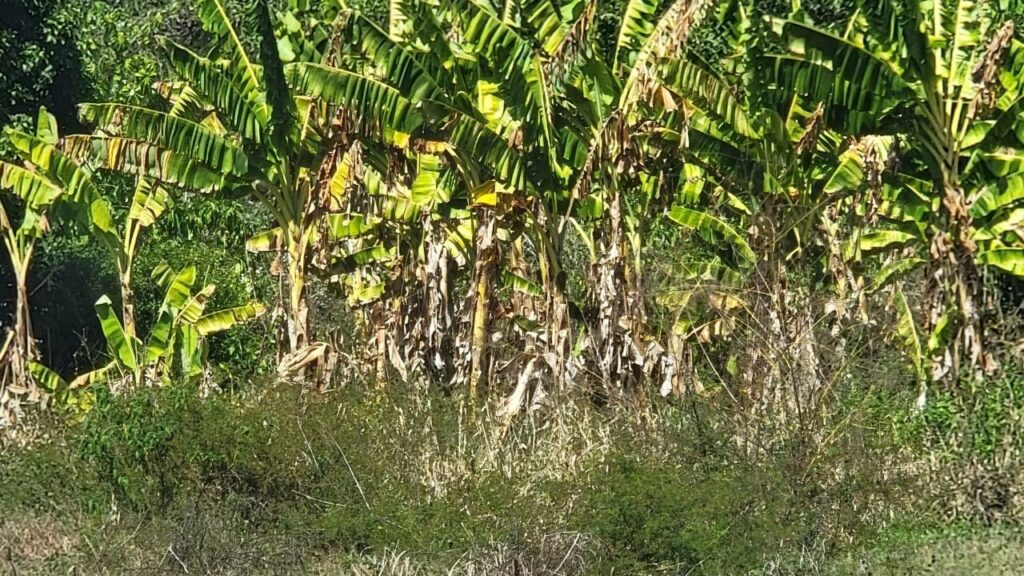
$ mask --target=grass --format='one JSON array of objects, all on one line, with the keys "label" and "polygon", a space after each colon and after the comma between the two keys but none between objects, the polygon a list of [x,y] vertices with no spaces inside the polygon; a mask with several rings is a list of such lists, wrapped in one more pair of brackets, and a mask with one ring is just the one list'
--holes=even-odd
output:
[{"label": "grass", "polygon": [[646,409],[603,407],[569,399],[509,423],[485,417],[469,422],[463,401],[400,384],[383,391],[353,385],[327,394],[305,393],[291,385],[272,385],[244,394],[221,394],[202,400],[193,386],[177,385],[118,398],[103,395],[82,423],[37,422],[47,433],[28,448],[6,447],[0,458],[0,565],[10,573],[159,574],[791,574],[892,573],[892,566],[924,566],[915,559],[932,555],[954,568],[969,548],[981,560],[1010,563],[1020,549],[1017,533],[975,532],[915,539],[925,528],[898,530],[900,519],[914,517],[913,478],[894,474],[889,462],[900,453],[883,412],[858,399],[827,417],[839,432],[811,451],[807,439],[783,438],[753,459],[736,442],[736,427],[711,397],[656,404]]}]

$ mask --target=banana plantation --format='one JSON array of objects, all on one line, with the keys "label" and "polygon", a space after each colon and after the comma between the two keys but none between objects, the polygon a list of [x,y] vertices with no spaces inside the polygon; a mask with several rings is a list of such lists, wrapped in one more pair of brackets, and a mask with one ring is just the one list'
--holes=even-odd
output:
[{"label": "banana plantation", "polygon": [[[490,473],[512,478],[545,456],[516,499],[568,478],[597,478],[618,448],[590,453],[590,433],[633,438],[659,463],[670,456],[669,428],[702,445],[699,458],[756,467],[778,463],[789,510],[839,508],[875,527],[895,516],[863,485],[841,487],[856,466],[836,460],[851,441],[874,466],[871,486],[893,485],[906,475],[948,490],[946,517],[993,523],[1022,519],[1017,428],[1024,333],[1024,5],[1012,0],[889,0],[789,3],[740,0],[393,0],[381,6],[338,2],[194,0],[184,12],[192,36],[154,33],[130,51],[155,55],[144,84],[119,99],[81,98],[70,117],[41,106],[5,127],[0,148],[0,227],[4,242],[4,316],[0,321],[0,430],[19,451],[61,428],[94,430],[121,405],[187,388],[181,401],[201,411],[268,401],[260,390],[296,391],[323,422],[357,418],[357,404],[383,421],[390,402],[413,402],[379,430],[433,454],[416,479],[431,503]],[[650,542],[677,542],[684,529],[656,532],[650,512],[603,522],[589,517],[573,542],[541,538],[541,525],[524,521],[527,543],[477,560],[474,574],[671,573],[751,573],[708,553],[740,533],[692,544],[692,556]],[[346,443],[332,440],[345,465],[328,474],[310,416],[298,415],[283,426],[304,431],[295,448],[321,475],[352,483],[355,509],[384,510]],[[97,336],[86,359],[67,363],[48,339],[78,329],[36,303],[37,293],[65,283]],[[36,262],[71,241],[112,273],[102,293]],[[252,573],[255,565],[215,564],[183,535],[162,552],[165,573]],[[417,544],[403,544],[351,574],[440,573],[401,554]],[[625,567],[592,561],[612,557],[632,520],[651,552]],[[217,239],[253,228],[226,248],[237,272],[214,279],[207,273]],[[785,564],[761,554],[753,563],[766,574],[831,573],[817,564]],[[859,540],[843,521],[831,516],[815,524],[814,534],[836,534],[832,552]],[[100,459],[122,499],[141,465]],[[227,357],[261,362],[245,384],[226,387]],[[148,257],[171,236],[199,258]],[[295,482],[302,505],[329,506],[337,498]],[[240,216],[195,224],[204,201]],[[455,449],[438,440],[446,409],[451,403]],[[727,516],[760,518],[771,506],[737,504]],[[226,300],[219,293],[258,283],[265,288]],[[405,520],[395,512],[374,525],[386,532]],[[872,434],[897,443],[878,455]],[[377,400],[338,399],[355,388]],[[230,346],[252,332],[260,347]],[[34,330],[34,318],[48,314],[47,331]],[[817,493],[850,497],[835,506]],[[625,488],[608,498],[625,507]]]}]

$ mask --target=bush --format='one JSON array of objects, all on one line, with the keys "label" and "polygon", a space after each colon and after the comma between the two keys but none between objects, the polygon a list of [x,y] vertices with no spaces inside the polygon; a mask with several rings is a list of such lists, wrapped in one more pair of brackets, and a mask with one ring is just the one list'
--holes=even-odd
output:
[{"label": "bush", "polygon": [[77,451],[84,460],[93,464],[100,480],[117,498],[122,504],[136,511],[159,510],[171,502],[175,495],[178,482],[183,481],[179,476],[180,462],[172,450],[172,442],[183,427],[192,421],[198,404],[196,391],[193,387],[176,386],[163,389],[147,388],[123,398],[113,396],[103,388],[98,388],[96,405],[86,418],[77,437]]},{"label": "bush", "polygon": [[801,527],[798,515],[787,516],[787,512],[794,512],[785,489],[763,469],[745,470],[730,467],[717,470],[696,470],[679,463],[642,461],[619,454],[610,464],[606,473],[598,475],[587,504],[591,515],[580,525],[589,527],[605,546],[603,573],[645,573],[658,569],[679,573],[698,572],[720,574],[739,574],[755,569],[784,542],[794,542]]},{"label": "bush", "polygon": [[913,430],[922,449],[932,457],[923,464],[928,467],[931,490],[929,494],[946,514],[959,520],[989,523],[1002,520],[1019,520],[1024,512],[1024,491],[1022,485],[1024,446],[1021,441],[1021,423],[1024,419],[1024,366],[1018,360],[1010,359],[996,376],[977,382],[965,380],[958,387],[932,391],[925,409],[917,418]]}]

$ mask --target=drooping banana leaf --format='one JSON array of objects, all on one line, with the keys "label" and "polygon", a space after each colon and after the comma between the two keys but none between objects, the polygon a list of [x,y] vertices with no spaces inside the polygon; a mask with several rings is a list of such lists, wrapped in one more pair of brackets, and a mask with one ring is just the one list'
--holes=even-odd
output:
[{"label": "drooping banana leaf", "polygon": [[1024,248],[1020,247],[1014,247],[1012,248],[999,248],[980,252],[977,257],[979,262],[986,265],[1001,269],[1015,276],[1024,277]]},{"label": "drooping banana leaf", "polygon": [[73,202],[84,202],[99,195],[92,181],[92,175],[88,169],[72,159],[54,145],[40,138],[12,130],[5,130],[5,134],[18,150],[23,158],[42,172],[52,181],[61,186],[66,197]]},{"label": "drooping banana leaf", "polygon": [[219,115],[245,138],[257,143],[261,142],[265,137],[270,120],[270,112],[264,93],[250,89],[243,66],[240,73],[233,76],[210,61],[179,45],[165,39],[159,39],[174,70],[197,92],[214,105]]},{"label": "drooping banana leaf", "polygon": [[641,48],[654,31],[657,20],[656,15],[661,3],[656,0],[629,0],[624,8],[615,48],[614,67],[616,71],[629,70],[636,62],[636,54]]},{"label": "drooping banana leaf", "polygon": [[265,307],[257,302],[251,302],[243,306],[234,307],[203,315],[195,322],[194,326],[200,336],[204,337],[211,334],[224,331],[258,317],[266,311]]},{"label": "drooping banana leaf", "polygon": [[165,262],[161,262],[154,269],[151,276],[155,283],[163,290],[165,295],[161,306],[174,310],[180,310],[187,302],[191,295],[196,279],[196,266],[189,266],[179,271],[174,270]]},{"label": "drooping banana leaf", "polygon": [[373,70],[413,102],[425,99],[436,99],[441,97],[436,77],[422,61],[427,58],[426,54],[413,52],[380,29],[365,17],[357,13],[350,13],[341,17],[347,18],[343,37],[349,39],[366,58]]},{"label": "drooping banana leaf", "polygon": [[919,381],[923,382],[925,378],[925,358],[920,335],[911,310],[904,294],[901,289],[897,288],[894,294],[894,301],[897,317],[897,334],[905,348],[914,368]]},{"label": "drooping banana leaf", "polygon": [[243,176],[248,170],[248,158],[242,149],[227,139],[202,125],[183,118],[139,107],[115,104],[87,104],[79,105],[79,111],[83,120],[95,124],[102,133],[151,143],[192,159],[219,173]]},{"label": "drooping banana leaf", "polygon": [[66,138],[65,143],[68,156],[79,162],[86,163],[102,168],[129,173],[204,192],[223,188],[226,180],[225,175],[173,150],[139,140],[124,138],[93,135],[76,135]]},{"label": "drooping banana leaf", "polygon": [[18,165],[0,161],[0,188],[9,190],[24,202],[29,209],[37,210],[47,207],[55,202],[60,196],[63,190],[57,184],[37,173]]},{"label": "drooping banana leaf", "polygon": [[220,0],[199,0],[197,8],[197,14],[205,29],[220,40],[232,62],[232,65],[238,69],[239,86],[244,93],[254,93],[259,91],[260,82],[255,69],[246,52],[239,35],[232,24],[230,16]]},{"label": "drooping banana leaf", "polygon": [[742,258],[748,262],[754,261],[756,257],[746,240],[728,223],[707,213],[679,206],[673,206],[668,214],[669,219],[682,226],[693,230],[710,231],[720,234],[733,244]]},{"label": "drooping banana leaf", "polygon": [[345,70],[312,63],[297,63],[285,67],[285,74],[290,85],[300,94],[322,99],[330,103],[353,111],[364,133],[375,134],[387,129],[411,135],[423,124],[423,118],[414,104],[396,89],[380,81]]},{"label": "drooping banana leaf", "polygon": [[693,55],[686,58],[671,58],[662,61],[659,68],[662,81],[672,90],[684,97],[695,100],[697,104],[725,121],[739,134],[746,137],[755,137],[757,133],[752,126],[742,103],[737,96],[737,89],[729,84],[720,76],[701,65]]},{"label": "drooping banana leaf", "polygon": [[147,179],[142,178],[136,187],[129,210],[128,218],[139,223],[143,227],[148,227],[154,224],[162,215],[170,203],[170,196],[164,187]]}]

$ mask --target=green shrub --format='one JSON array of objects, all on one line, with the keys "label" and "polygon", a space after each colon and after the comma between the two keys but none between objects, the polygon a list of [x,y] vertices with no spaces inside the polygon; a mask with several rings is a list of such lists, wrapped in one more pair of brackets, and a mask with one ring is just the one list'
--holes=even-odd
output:
[{"label": "green shrub", "polygon": [[55,442],[24,451],[0,453],[0,508],[9,513],[24,512],[72,515],[80,511],[95,513],[106,511],[110,503],[108,493],[98,481],[94,470],[89,463],[78,458],[74,451],[65,446]]},{"label": "green shrub", "polygon": [[700,473],[686,467],[648,461],[640,462],[620,455],[610,464],[607,473],[597,476],[594,490],[588,499],[587,508],[591,514],[582,525],[590,527],[603,543],[604,568],[615,573],[645,573],[656,568],[671,569],[676,573],[700,570],[706,573],[736,574],[754,569],[782,542],[792,540],[796,527],[783,521],[782,513],[788,504],[784,491],[762,478],[756,469],[743,473],[733,470]]},{"label": "green shrub", "polygon": [[1024,419],[1024,370],[1020,362],[1010,358],[997,375],[979,381],[963,380],[957,387],[932,389],[923,413],[908,414],[907,419],[913,421],[920,453],[929,456],[921,463],[927,470],[927,498],[935,502],[944,514],[965,521],[986,523],[1020,518],[1024,510],[1024,492],[1020,483],[1024,468],[1024,444],[1021,440],[1021,423]]},{"label": "green shrub", "polygon": [[148,510],[166,506],[174,497],[177,483],[182,480],[179,475],[179,462],[172,452],[172,442],[181,429],[191,421],[199,403],[195,387],[180,385],[164,388],[143,388],[126,397],[114,397],[102,387],[98,388],[96,406],[88,413],[78,437],[77,448],[82,458],[94,464],[100,478],[125,505],[137,510]]}]

